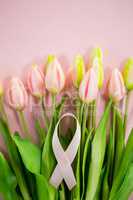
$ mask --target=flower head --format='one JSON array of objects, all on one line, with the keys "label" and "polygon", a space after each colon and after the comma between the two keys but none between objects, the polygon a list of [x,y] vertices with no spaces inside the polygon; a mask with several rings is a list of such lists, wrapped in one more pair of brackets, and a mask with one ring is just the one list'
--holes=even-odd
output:
[{"label": "flower head", "polygon": [[104,74],[103,69],[103,59],[102,50],[99,48],[95,48],[92,50],[91,57],[91,67],[93,67],[96,73],[98,82],[98,88],[101,89],[103,85]]},{"label": "flower head", "polygon": [[114,68],[111,74],[108,84],[108,94],[110,98],[113,98],[111,99],[115,102],[118,102],[123,99],[126,93],[126,91],[123,78],[121,72],[116,68]]},{"label": "flower head", "polygon": [[61,92],[61,91],[64,87],[65,83],[65,76],[61,66],[59,62],[55,56],[49,56],[48,59],[46,72],[45,81],[45,85],[48,91],[53,94],[57,94]]},{"label": "flower head", "polygon": [[97,78],[96,74],[93,68],[90,68],[88,72],[85,75],[80,85],[79,90],[79,95],[82,101],[86,103],[90,103],[91,102],[97,98],[98,91]]},{"label": "flower head", "polygon": [[129,58],[126,62],[123,69],[123,76],[126,88],[128,89],[126,90],[133,90],[133,58]]},{"label": "flower head", "polygon": [[32,67],[28,74],[27,83],[28,88],[32,96],[39,98],[40,98],[44,95],[45,91],[44,80],[44,76],[40,69],[39,69],[38,65],[34,64],[36,65],[32,65]]},{"label": "flower head", "polygon": [[10,81],[9,87],[7,91],[7,101],[8,103],[11,107],[12,108],[16,110],[20,110],[19,111],[24,109],[26,106],[28,102],[28,97],[27,92],[22,81],[18,78],[12,78]]},{"label": "flower head", "polygon": [[85,67],[83,57],[81,55],[77,55],[75,58],[74,62],[73,73],[73,82],[76,88],[79,88],[79,86],[82,80],[85,73]]}]

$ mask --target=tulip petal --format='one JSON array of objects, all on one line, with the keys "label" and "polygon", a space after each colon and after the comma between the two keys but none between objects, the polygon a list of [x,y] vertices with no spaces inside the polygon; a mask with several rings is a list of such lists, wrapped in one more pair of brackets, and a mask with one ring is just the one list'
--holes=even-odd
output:
[{"label": "tulip petal", "polygon": [[93,68],[90,68],[90,69],[86,74],[80,85],[79,91],[79,95],[83,102],[88,103],[89,103],[96,99],[97,98],[98,88],[97,83],[97,79],[96,74]]}]

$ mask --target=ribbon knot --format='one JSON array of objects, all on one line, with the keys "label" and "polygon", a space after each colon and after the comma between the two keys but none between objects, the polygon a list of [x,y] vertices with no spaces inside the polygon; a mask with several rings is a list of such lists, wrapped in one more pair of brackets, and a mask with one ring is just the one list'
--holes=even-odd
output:
[{"label": "ribbon knot", "polygon": [[[64,179],[70,191],[76,184],[76,180],[74,175],[73,170],[71,165],[75,158],[77,153],[80,142],[81,136],[81,132],[79,123],[76,117],[71,113],[67,113],[63,115],[62,116],[59,120],[56,125],[55,130],[53,135],[52,144],[53,151],[57,161],[57,166],[56,166],[52,175],[50,179],[50,183],[56,188],[58,188],[62,181]],[[64,150],[61,145],[58,136],[58,126],[61,120],[67,116],[73,117],[76,121],[77,125],[75,133],[69,145],[65,151]]]}]

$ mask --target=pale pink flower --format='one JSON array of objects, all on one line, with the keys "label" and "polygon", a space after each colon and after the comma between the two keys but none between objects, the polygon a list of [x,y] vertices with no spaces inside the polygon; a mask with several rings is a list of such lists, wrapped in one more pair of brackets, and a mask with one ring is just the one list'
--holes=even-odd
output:
[{"label": "pale pink flower", "polygon": [[56,57],[53,56],[51,60],[51,57],[48,61],[46,73],[45,80],[45,85],[48,91],[53,94],[59,94],[64,87],[65,83],[65,76],[61,66],[59,62],[56,58]]},{"label": "pale pink flower", "polygon": [[123,99],[126,93],[126,91],[123,78],[121,72],[116,68],[114,68],[111,74],[108,84],[108,95],[114,102],[118,102]]},{"label": "pale pink flower", "polygon": [[29,71],[27,79],[27,86],[32,96],[39,98],[41,98],[45,93],[45,86],[44,79],[44,75],[40,69],[39,69],[38,65],[33,65],[31,70]]},{"label": "pale pink flower", "polygon": [[16,109],[14,110],[19,110],[19,111],[24,109],[27,105],[28,101],[28,97],[27,92],[22,81],[19,78],[15,77],[14,79],[13,77],[10,81],[9,88],[8,86],[7,93],[7,101],[11,108]]},{"label": "pale pink flower", "polygon": [[93,68],[90,68],[88,72],[85,75],[80,85],[79,90],[79,95],[82,101],[88,104],[89,103],[96,99],[97,98],[98,90],[97,77],[95,72]]}]

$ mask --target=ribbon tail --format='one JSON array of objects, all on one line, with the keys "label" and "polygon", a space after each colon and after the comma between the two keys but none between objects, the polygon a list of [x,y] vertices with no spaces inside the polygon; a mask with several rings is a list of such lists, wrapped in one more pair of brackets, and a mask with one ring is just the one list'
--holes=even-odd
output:
[{"label": "ribbon tail", "polygon": [[58,165],[60,164],[58,164],[55,169],[50,179],[50,184],[54,186],[56,188],[58,188],[61,183],[64,177],[64,179],[70,191],[76,184],[76,180],[72,169],[70,165],[67,165],[67,168],[66,166],[62,168]]},{"label": "ribbon tail", "polygon": [[61,170],[62,175],[70,191],[76,184],[76,180],[72,169],[71,165],[68,165],[62,169]]},{"label": "ribbon tail", "polygon": [[54,186],[56,188],[58,188],[61,183],[63,179],[62,174],[61,174],[59,165],[57,165],[50,179],[50,184]]}]

